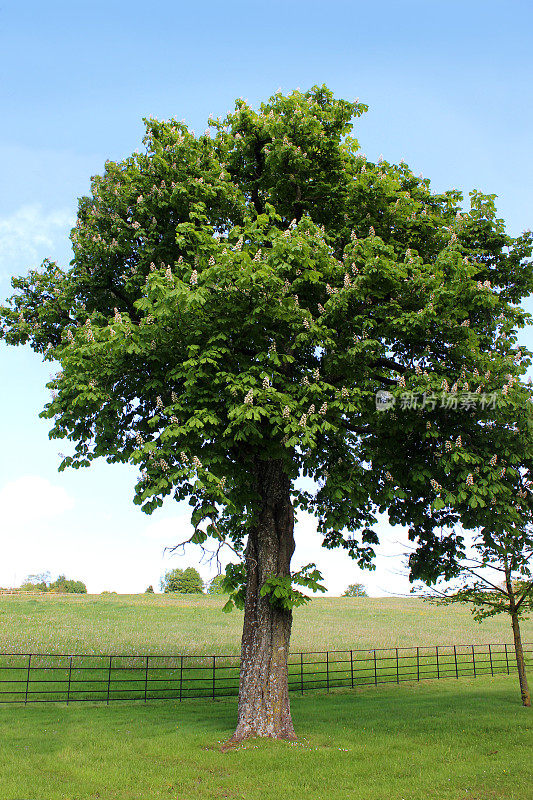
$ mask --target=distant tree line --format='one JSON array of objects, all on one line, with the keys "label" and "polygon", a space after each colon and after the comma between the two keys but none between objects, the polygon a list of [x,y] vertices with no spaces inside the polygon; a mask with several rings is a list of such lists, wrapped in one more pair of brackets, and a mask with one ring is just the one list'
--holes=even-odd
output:
[{"label": "distant tree line", "polygon": [[[201,576],[195,568],[191,567],[183,569],[177,568],[167,571],[160,581],[160,588],[163,593],[192,594],[199,594],[222,595],[228,593],[223,587],[224,574],[217,575],[212,579],[204,584]],[[153,586],[151,584],[144,592],[150,594],[154,592]]]},{"label": "distant tree line", "polygon": [[53,593],[77,593],[84,594],[88,592],[85,583],[79,580],[67,579],[65,575],[59,575],[55,580],[51,580],[49,572],[26,576],[20,588],[24,591],[39,591]]}]

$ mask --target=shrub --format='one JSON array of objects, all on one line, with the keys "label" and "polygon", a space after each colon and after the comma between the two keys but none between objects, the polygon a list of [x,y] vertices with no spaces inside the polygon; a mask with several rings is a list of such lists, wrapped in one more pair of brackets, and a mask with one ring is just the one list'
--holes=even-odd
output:
[{"label": "shrub", "polygon": [[161,580],[161,588],[164,593],[169,593],[173,592],[183,594],[194,594],[203,593],[204,584],[198,571],[195,568],[189,567],[183,570],[178,568],[168,571]]},{"label": "shrub", "polygon": [[348,586],[346,590],[342,596],[347,597],[368,597],[368,594],[363,584],[359,583],[355,583]]}]

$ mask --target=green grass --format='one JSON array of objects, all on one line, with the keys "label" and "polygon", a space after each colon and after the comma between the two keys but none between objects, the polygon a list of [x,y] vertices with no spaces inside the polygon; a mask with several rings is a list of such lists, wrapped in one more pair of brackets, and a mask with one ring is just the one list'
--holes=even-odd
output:
[{"label": "green grass", "polygon": [[515,677],[499,677],[365,689],[355,692],[318,693],[292,699],[293,718],[301,740],[295,744],[256,740],[224,753],[218,745],[231,734],[236,714],[235,701],[134,704],[130,703],[33,706],[0,708],[0,799],[29,798],[36,800],[159,800],[166,797],[183,800],[279,800],[465,800],[532,800],[531,755],[533,744],[533,719],[531,711],[521,707]]},{"label": "green grass", "polygon": [[[44,704],[0,706],[0,800],[27,798],[34,800],[173,800],[279,800],[403,800],[533,800],[531,779],[532,711],[521,707],[516,674],[382,686],[291,695],[293,717],[300,740],[295,744],[255,740],[223,753],[219,745],[231,735],[236,719],[236,699],[136,702]],[[66,653],[239,653],[241,613],[222,614],[220,598],[196,597],[175,598],[155,595],[53,598],[0,598],[0,651]],[[292,652],[327,649],[388,648],[430,645],[498,643],[511,640],[506,618],[489,620],[480,627],[473,622],[468,607],[439,608],[415,599],[321,598],[295,613]],[[523,624],[524,641],[533,641],[532,622]],[[137,677],[127,670],[117,675]]]},{"label": "green grass", "polygon": [[[28,598],[8,597],[0,598],[0,652],[101,653],[197,653],[234,654],[239,653],[242,613],[223,614],[221,610],[223,599],[207,597],[172,597],[160,595],[114,596],[90,596]],[[360,648],[511,642],[510,624],[504,615],[485,621],[481,626],[474,622],[467,606],[438,607],[413,598],[320,598],[295,611],[291,648],[293,652],[330,649],[345,650]],[[533,621],[523,623],[523,641],[533,642]]]}]

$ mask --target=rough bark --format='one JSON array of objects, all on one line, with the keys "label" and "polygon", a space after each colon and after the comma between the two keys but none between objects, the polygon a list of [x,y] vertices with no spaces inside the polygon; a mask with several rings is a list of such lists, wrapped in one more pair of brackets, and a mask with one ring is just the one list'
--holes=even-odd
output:
[{"label": "rough bark", "polygon": [[263,503],[256,524],[249,534],[245,556],[246,560],[247,582],[242,641],[237,729],[229,742],[235,743],[254,736],[292,739],[296,738],[291,717],[288,690],[288,656],[292,617],[291,611],[274,607],[266,597],[260,597],[260,589],[268,578],[274,576],[280,577],[289,575],[291,558],[294,551],[294,517],[290,494],[290,481],[278,462],[265,462],[257,466],[257,487]]},{"label": "rough bark", "polygon": [[522,701],[523,706],[527,707],[531,707],[531,701],[526,672],[524,655],[521,638],[518,615],[516,611],[511,611],[511,616],[515,650],[518,674]]}]

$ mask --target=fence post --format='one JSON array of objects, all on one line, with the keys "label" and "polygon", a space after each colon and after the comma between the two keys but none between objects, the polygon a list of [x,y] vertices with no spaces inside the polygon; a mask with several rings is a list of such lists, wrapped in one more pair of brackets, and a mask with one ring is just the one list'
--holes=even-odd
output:
[{"label": "fence post", "polygon": [[510,674],[510,670],[508,657],[508,653],[507,644],[505,644],[505,653],[507,670],[507,674]]},{"label": "fence post", "polygon": [[491,673],[492,677],[494,675],[493,668],[492,654],[491,650],[491,646],[490,644],[488,645],[489,649],[489,653],[490,665]]},{"label": "fence post", "polygon": [[147,695],[148,675],[149,661],[149,657],[147,654],[146,658],[145,669],[144,694],[144,701],[146,704],[147,700]]},{"label": "fence post", "polygon": [[457,653],[456,649],[456,645],[454,645],[454,659],[455,665],[456,679],[458,679],[459,678],[458,667]]},{"label": "fence post", "polygon": [[476,673],[475,656],[475,647],[473,644],[471,647],[472,651],[473,669],[474,678],[475,677],[477,677]]},{"label": "fence post", "polygon": [[26,685],[25,698],[24,703],[27,704],[29,688],[30,673],[31,665],[31,659],[32,657],[30,653],[28,657],[27,678]]},{"label": "fence post", "polygon": [[440,679],[439,657],[439,649],[437,645],[436,647],[436,657],[437,675],[437,679]]},{"label": "fence post", "polygon": [[416,649],[417,659],[417,680],[419,683],[420,679],[420,663],[419,652],[419,648],[418,645]]},{"label": "fence post", "polygon": [[374,666],[374,680],[376,687],[378,683],[377,674],[377,663],[376,652],[375,648],[373,652]]},{"label": "fence post", "polygon": [[327,690],[329,693],[329,651],[326,651],[326,676]]},{"label": "fence post", "polygon": [[70,694],[71,681],[72,663],[72,654],[69,658],[69,666],[68,679],[67,700],[67,705],[69,704]]},{"label": "fence post", "polygon": [[113,656],[109,656],[108,675],[107,688],[107,692],[106,703],[109,704],[110,696],[111,671],[112,665],[112,660]]},{"label": "fence post", "polygon": [[216,676],[216,657],[214,654],[213,658],[212,677],[212,698],[214,701],[216,692],[215,688]]},{"label": "fence post", "polygon": [[351,687],[354,688],[354,677],[353,658],[353,652],[354,651],[350,650],[350,658],[351,678]]},{"label": "fence post", "polygon": [[182,698],[183,676],[183,655],[181,655],[180,658],[180,672],[179,693],[179,699],[181,703]]},{"label": "fence post", "polygon": [[397,646],[395,649],[396,653],[396,673],[397,683],[399,683],[399,654]]},{"label": "fence post", "polygon": [[304,690],[304,683],[303,662],[303,653],[300,653],[300,668],[301,688],[301,693],[303,696]]}]

